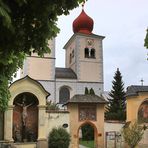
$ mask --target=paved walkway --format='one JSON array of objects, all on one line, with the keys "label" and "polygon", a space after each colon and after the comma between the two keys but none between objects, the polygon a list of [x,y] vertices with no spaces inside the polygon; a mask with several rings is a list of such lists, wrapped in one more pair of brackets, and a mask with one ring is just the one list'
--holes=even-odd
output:
[{"label": "paved walkway", "polygon": [[79,148],[88,148],[88,147],[81,145],[79,145]]}]

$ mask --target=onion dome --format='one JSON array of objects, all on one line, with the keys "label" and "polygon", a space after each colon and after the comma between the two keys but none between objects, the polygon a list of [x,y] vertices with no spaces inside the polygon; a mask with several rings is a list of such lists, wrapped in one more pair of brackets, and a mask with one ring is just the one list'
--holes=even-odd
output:
[{"label": "onion dome", "polygon": [[88,16],[82,8],[82,11],[80,15],[74,20],[73,25],[73,31],[74,33],[78,33],[91,34],[93,29],[93,23],[94,25],[93,19]]}]

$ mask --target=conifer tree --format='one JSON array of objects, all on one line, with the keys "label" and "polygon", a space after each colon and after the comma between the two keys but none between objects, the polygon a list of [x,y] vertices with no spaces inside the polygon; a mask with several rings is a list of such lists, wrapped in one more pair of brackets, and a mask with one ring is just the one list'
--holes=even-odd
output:
[{"label": "conifer tree", "polygon": [[89,94],[89,91],[87,87],[85,87],[85,93],[86,95]]},{"label": "conifer tree", "polygon": [[112,97],[109,99],[108,98],[109,102],[109,103],[106,108],[105,118],[108,120],[120,120],[124,121],[126,117],[125,109],[126,111],[125,97],[124,84],[122,80],[122,76],[119,70],[119,68],[117,68],[117,71],[115,73],[114,80],[112,82],[112,88],[110,93],[108,94]]},{"label": "conifer tree", "polygon": [[92,87],[90,90],[90,94],[93,95],[95,95],[95,93]]}]

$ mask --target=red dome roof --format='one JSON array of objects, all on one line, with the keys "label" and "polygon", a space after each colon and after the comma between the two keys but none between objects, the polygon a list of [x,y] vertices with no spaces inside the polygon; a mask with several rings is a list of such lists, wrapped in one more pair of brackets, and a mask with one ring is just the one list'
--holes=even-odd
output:
[{"label": "red dome roof", "polygon": [[93,19],[88,16],[84,11],[82,8],[82,11],[80,15],[74,20],[73,25],[73,32],[75,33],[79,33],[77,32],[87,34],[91,34],[93,29],[93,23],[94,25],[93,20]]}]

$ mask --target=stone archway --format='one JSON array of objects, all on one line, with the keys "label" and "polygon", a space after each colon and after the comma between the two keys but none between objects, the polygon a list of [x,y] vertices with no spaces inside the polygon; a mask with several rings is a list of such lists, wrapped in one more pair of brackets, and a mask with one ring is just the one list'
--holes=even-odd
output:
[{"label": "stone archway", "polygon": [[[9,88],[11,96],[11,97],[8,103],[8,110],[5,112],[4,117],[4,140],[8,141],[9,143],[13,143],[15,139],[14,138],[14,132],[13,134],[15,127],[17,130],[17,125],[14,125],[13,115],[15,107],[19,102],[19,104],[23,104],[23,99],[19,99],[19,97],[18,96],[22,94],[28,95],[26,104],[28,105],[30,104],[33,106],[28,108],[29,113],[33,112],[33,109],[32,109],[34,105],[32,103],[34,102],[36,107],[38,111],[38,115],[37,120],[38,118],[37,124],[38,122],[38,128],[36,136],[37,143],[38,145],[43,144],[47,145],[47,139],[46,130],[45,126],[46,126],[45,120],[46,114],[46,98],[50,95],[39,82],[33,79],[28,76],[18,80],[11,84]],[[18,104],[18,107],[16,108],[18,115],[18,117],[21,118],[21,112],[22,114],[22,109]],[[20,141],[24,141],[22,139],[20,136]],[[29,116],[35,116],[33,114]],[[33,135],[35,134],[31,133],[29,133]],[[34,98],[35,99],[30,99],[30,98]],[[33,102],[29,102],[32,100]],[[30,139],[29,137],[27,140]],[[21,120],[20,118],[20,122],[21,122]],[[35,131],[37,130],[32,130]]]},{"label": "stone archway", "polygon": [[38,133],[38,109],[37,105],[39,104],[37,97],[31,93],[25,92],[16,96],[13,103],[14,106],[13,111],[13,138],[15,142],[32,142],[37,141]]},{"label": "stone archway", "polygon": [[148,124],[148,99],[147,99],[143,101],[140,106],[138,110],[138,122],[140,123],[144,123]]},{"label": "stone archway", "polygon": [[86,145],[84,146],[91,145],[91,147],[97,147],[98,145],[97,136],[97,132],[98,134],[96,126],[91,122],[90,121],[86,121],[80,125],[78,129],[77,136],[79,146],[82,145]]}]

